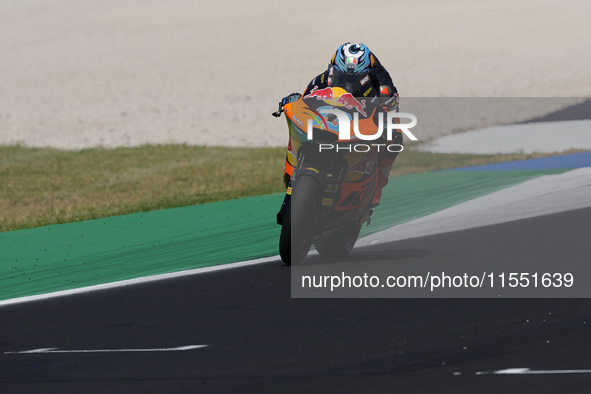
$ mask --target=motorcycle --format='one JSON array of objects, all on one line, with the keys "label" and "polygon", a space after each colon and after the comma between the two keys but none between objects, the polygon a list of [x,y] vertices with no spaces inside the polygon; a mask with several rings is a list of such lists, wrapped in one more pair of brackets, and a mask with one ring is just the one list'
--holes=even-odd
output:
[{"label": "motorcycle", "polygon": [[[370,223],[372,211],[371,201],[377,189],[379,144],[367,144],[357,136],[374,135],[384,126],[379,117],[380,99],[369,81],[369,75],[342,73],[333,68],[332,86],[321,89],[315,88],[291,102],[280,102],[278,110],[273,115],[277,117],[285,113],[289,132],[289,140],[284,173],[286,192],[281,208],[277,216],[277,223],[282,226],[279,242],[280,257],[286,265],[297,264],[304,260],[313,244],[319,254],[326,257],[344,256],[352,251],[364,223]],[[342,125],[348,120],[347,128],[343,130]]]}]

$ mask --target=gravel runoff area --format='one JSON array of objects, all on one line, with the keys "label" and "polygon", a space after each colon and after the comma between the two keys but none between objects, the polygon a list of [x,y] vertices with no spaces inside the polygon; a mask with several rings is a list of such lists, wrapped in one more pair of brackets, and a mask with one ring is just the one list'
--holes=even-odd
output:
[{"label": "gravel runoff area", "polygon": [[[7,1],[1,3],[0,80],[0,143],[75,149],[170,143],[236,146],[283,146],[286,142],[285,120],[270,117],[280,98],[294,91],[302,91],[309,81],[324,69],[337,46],[346,41],[366,42],[390,71],[401,94],[403,112],[409,97],[564,97],[541,106],[529,101],[504,112],[502,124],[521,121],[579,102],[591,95],[591,39],[587,15],[591,14],[591,3],[587,0],[524,0],[474,1],[468,0],[393,2],[383,0],[369,3],[360,14],[358,1],[342,0],[338,7],[309,0],[295,2],[251,1],[197,2],[189,0],[53,0],[34,0],[25,2]],[[432,105],[417,135],[424,140],[464,130],[499,124],[495,111],[469,112],[460,118],[452,119]],[[359,19],[352,21],[351,10],[356,10]]]}]

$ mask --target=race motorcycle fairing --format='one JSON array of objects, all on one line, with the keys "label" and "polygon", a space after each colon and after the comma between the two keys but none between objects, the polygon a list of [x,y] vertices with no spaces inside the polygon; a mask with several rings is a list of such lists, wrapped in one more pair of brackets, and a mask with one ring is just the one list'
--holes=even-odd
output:
[{"label": "race motorcycle fairing", "polygon": [[322,256],[343,256],[352,250],[364,222],[368,222],[371,214],[371,202],[377,186],[379,145],[358,138],[382,133],[383,123],[378,115],[381,101],[373,89],[368,89],[369,75],[343,74],[333,79],[339,81],[339,86],[311,89],[308,94],[290,103],[280,104],[280,108],[274,115],[279,116],[281,112],[285,113],[289,131],[289,140],[284,173],[287,193],[276,221],[282,226],[280,241],[280,255],[286,264],[297,264],[305,258],[312,244]]}]

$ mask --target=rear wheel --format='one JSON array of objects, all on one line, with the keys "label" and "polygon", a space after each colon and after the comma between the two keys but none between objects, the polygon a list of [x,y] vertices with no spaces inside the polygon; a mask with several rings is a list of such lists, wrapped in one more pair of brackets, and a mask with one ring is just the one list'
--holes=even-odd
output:
[{"label": "rear wheel", "polygon": [[315,242],[315,247],[319,254],[325,257],[337,257],[346,255],[351,252],[358,238],[362,225],[357,223],[350,223],[341,230],[331,235],[324,239]]},{"label": "rear wheel", "polygon": [[317,198],[320,187],[319,182],[313,177],[306,175],[301,175],[294,182],[290,201],[284,212],[283,221],[279,245],[280,255],[285,264],[289,265],[298,263],[306,257],[313,242],[314,237],[313,224],[312,220],[315,214],[317,202]]}]

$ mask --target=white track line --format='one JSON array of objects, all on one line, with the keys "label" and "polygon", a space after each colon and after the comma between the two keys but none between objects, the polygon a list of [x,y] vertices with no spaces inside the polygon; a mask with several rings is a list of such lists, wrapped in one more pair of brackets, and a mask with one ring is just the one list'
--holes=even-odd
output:
[{"label": "white track line", "polygon": [[147,283],[164,280],[191,276],[201,274],[262,264],[281,261],[279,256],[274,256],[270,257],[252,260],[195,269],[187,270],[171,273],[155,275],[91,286],[43,294],[16,298],[0,301],[0,307],[3,306],[50,299],[72,295],[75,295],[116,288]]},{"label": "white track line", "polygon": [[[493,371],[484,371],[476,372],[475,375],[532,375],[573,374],[586,374],[591,373],[591,369],[578,369],[556,370],[532,370],[528,368],[511,368],[507,369]],[[453,375],[460,375],[461,373],[457,372]]]},{"label": "white track line", "polygon": [[171,348],[167,348],[127,349],[90,349],[68,350],[67,349],[61,350],[58,348],[43,348],[24,351],[8,352],[4,352],[4,354],[42,354],[65,353],[116,353],[139,352],[160,352],[183,351],[187,351],[206,347],[209,345],[186,345],[188,346],[183,346]]}]

